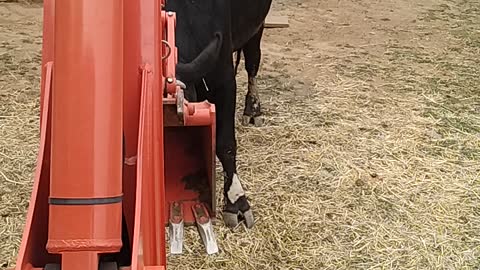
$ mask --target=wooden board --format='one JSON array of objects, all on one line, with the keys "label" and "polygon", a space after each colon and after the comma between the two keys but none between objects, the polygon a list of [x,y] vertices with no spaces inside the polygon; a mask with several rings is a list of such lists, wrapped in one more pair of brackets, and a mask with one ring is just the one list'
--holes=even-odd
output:
[{"label": "wooden board", "polygon": [[289,24],[288,17],[282,16],[269,15],[266,17],[265,24],[265,28],[284,28],[289,27]]}]

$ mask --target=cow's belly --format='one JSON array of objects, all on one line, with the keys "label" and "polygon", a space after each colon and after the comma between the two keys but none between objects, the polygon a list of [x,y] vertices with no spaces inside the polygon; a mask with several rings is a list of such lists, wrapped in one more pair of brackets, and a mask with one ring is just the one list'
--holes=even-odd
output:
[{"label": "cow's belly", "polygon": [[240,49],[258,32],[260,28],[263,24],[263,22],[260,24],[254,26],[256,27],[251,27],[250,29],[246,29],[243,31],[237,31],[232,33],[232,43],[233,51],[236,51]]}]

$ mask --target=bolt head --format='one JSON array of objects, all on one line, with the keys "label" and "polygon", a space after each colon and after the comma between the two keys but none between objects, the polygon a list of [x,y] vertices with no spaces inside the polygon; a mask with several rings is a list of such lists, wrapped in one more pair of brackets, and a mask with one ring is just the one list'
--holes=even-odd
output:
[{"label": "bolt head", "polygon": [[167,82],[169,83],[173,83],[174,79],[173,81],[173,78],[169,77],[168,79],[167,77]]}]

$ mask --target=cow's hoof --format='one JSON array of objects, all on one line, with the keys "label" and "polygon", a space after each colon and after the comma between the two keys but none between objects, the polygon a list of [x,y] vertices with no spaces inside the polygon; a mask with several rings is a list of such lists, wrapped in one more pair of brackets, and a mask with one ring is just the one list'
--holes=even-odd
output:
[{"label": "cow's hoof", "polygon": [[227,227],[232,229],[236,228],[239,224],[240,223],[239,218],[243,218],[245,222],[246,227],[249,229],[253,227],[254,225],[254,218],[252,210],[248,210],[243,213],[240,212],[237,214],[232,213],[228,212],[223,212],[223,216],[224,222]]},{"label": "cow's hoof", "polygon": [[238,218],[238,214],[236,214],[228,212],[224,212],[223,215],[224,222],[227,227],[232,229],[237,227],[239,223]]},{"label": "cow's hoof", "polygon": [[247,211],[243,214],[245,221],[245,223],[246,227],[250,229],[251,228],[254,226],[254,218],[252,210],[251,209]]},{"label": "cow's hoof", "polygon": [[242,118],[242,124],[245,126],[249,126],[247,125],[252,124],[256,127],[260,127],[263,126],[263,117],[261,116],[252,117],[247,115],[243,115]]},{"label": "cow's hoof", "polygon": [[258,117],[254,117],[253,119],[255,127],[259,127],[263,126],[263,118],[260,116],[256,116]]},{"label": "cow's hoof", "polygon": [[244,126],[248,126],[250,124],[251,118],[250,116],[244,115],[242,117],[242,123]]}]

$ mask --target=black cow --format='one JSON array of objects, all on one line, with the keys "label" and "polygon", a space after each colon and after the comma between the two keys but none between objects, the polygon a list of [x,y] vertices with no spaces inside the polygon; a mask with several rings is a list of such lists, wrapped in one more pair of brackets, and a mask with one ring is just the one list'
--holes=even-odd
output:
[{"label": "black cow", "polygon": [[198,101],[207,100],[216,105],[216,154],[222,164],[224,172],[224,205],[223,214],[225,224],[229,227],[237,227],[239,215],[245,217],[246,227],[251,228],[254,223],[253,215],[248,201],[237,173],[236,160],[236,153],[237,149],[235,131],[236,81],[232,54],[247,44],[259,32],[270,9],[272,0],[167,0],[166,10],[177,12],[176,39],[178,51],[177,79],[185,84],[185,98],[190,101]]}]

